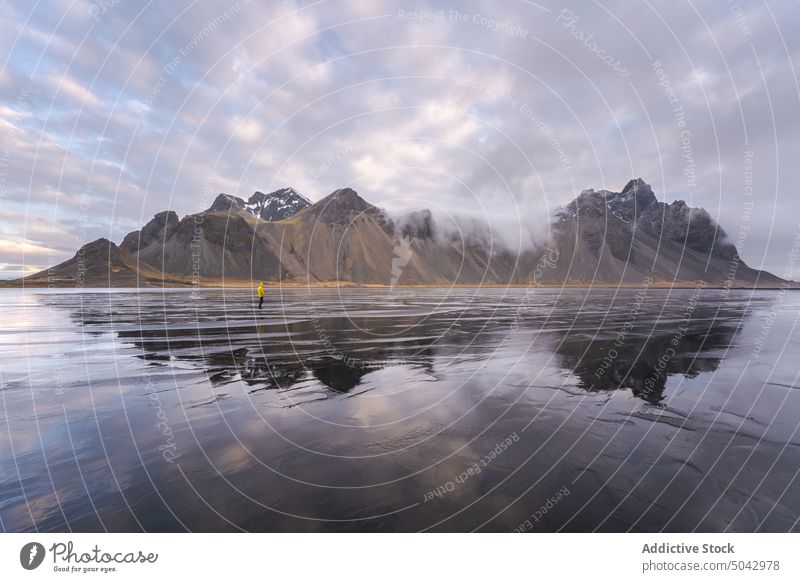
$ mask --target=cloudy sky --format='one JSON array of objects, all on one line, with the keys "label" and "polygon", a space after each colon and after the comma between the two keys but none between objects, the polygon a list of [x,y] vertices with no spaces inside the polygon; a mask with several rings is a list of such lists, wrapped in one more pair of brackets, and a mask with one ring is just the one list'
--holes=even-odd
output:
[{"label": "cloudy sky", "polygon": [[372,203],[392,209],[428,206],[441,215],[457,213],[489,221],[500,233],[521,224],[539,229],[551,211],[587,188],[619,190],[633,176],[642,176],[663,200],[683,199],[718,218],[749,264],[782,273],[794,238],[800,231],[800,86],[798,82],[800,6],[797,2],[715,1],[489,2],[358,1],[144,2],[130,0],[20,1],[5,2],[0,13],[0,133],[0,276],[8,278],[65,260],[82,244],[102,236],[118,242],[160,210],[173,209],[181,216],[204,209],[219,191],[245,196],[290,185],[315,201],[338,187],[351,186]]}]

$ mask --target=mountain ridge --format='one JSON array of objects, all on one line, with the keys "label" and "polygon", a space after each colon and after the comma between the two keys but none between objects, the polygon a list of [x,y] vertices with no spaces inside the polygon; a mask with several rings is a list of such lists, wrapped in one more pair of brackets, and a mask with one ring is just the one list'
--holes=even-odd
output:
[{"label": "mountain ridge", "polygon": [[[772,274],[747,267],[721,226],[703,209],[689,207],[684,201],[660,202],[642,178],[631,179],[620,192],[585,190],[555,214],[549,241],[518,253],[486,244],[487,236],[437,236],[441,231],[427,208],[410,214],[398,224],[380,208],[372,205],[351,188],[340,188],[313,204],[290,187],[265,194],[257,192],[247,200],[221,193],[207,210],[180,218],[172,211],[160,212],[139,230],[126,235],[119,246],[107,240],[108,254],[118,258],[117,271],[100,268],[94,278],[111,286],[135,279],[146,286],[189,281],[242,282],[257,280],[280,281],[287,284],[426,285],[632,286],[649,279],[663,285],[688,286],[699,279],[718,287],[776,287],[788,283]],[[63,281],[68,281],[77,256],[53,268]],[[43,271],[16,281],[20,284],[40,284],[49,271]]]},{"label": "mountain ridge", "polygon": [[312,205],[310,200],[296,191],[291,187],[285,187],[266,194],[258,190],[246,200],[236,196],[224,193],[218,195],[206,212],[218,212],[245,211],[265,221],[277,221],[288,218],[299,211]]}]

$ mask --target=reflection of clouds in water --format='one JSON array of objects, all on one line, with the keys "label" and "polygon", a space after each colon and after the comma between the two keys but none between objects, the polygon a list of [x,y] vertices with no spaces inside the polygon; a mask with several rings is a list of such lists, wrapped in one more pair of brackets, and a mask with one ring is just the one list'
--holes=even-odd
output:
[{"label": "reflection of clouds in water", "polygon": [[241,444],[235,442],[218,450],[212,451],[212,456],[211,460],[216,470],[224,474],[231,474],[239,472],[252,467],[256,462],[253,457]]},{"label": "reflection of clouds in water", "polygon": [[[166,505],[194,528],[230,527],[206,503],[240,526],[256,529],[359,529],[359,524],[335,526],[313,520],[367,517],[419,502],[426,491],[454,478],[488,452],[498,440],[516,431],[522,439],[480,474],[423,511],[409,510],[360,525],[417,530],[454,515],[444,527],[471,529],[522,495],[518,511],[533,511],[557,489],[582,474],[568,501],[540,524],[551,530],[578,508],[619,466],[618,484],[605,488],[598,513],[616,504],[660,453],[665,453],[640,496],[619,514],[634,521],[643,511],[638,504],[658,494],[673,476],[681,487],[693,487],[702,476],[681,468],[707,430],[697,461],[710,468],[733,434],[737,455],[708,478],[724,484],[745,457],[740,451],[755,451],[759,466],[768,466],[792,432],[791,406],[781,407],[786,394],[794,403],[793,370],[781,365],[766,373],[760,361],[737,386],[744,364],[733,358],[759,329],[770,302],[769,293],[758,293],[747,315],[747,294],[731,293],[722,304],[714,291],[701,299],[664,370],[666,379],[655,397],[636,391],[674,338],[686,306],[686,292],[652,292],[602,384],[593,375],[628,313],[631,295],[574,290],[553,301],[560,291],[537,291],[515,330],[510,329],[523,290],[482,292],[480,301],[471,301],[473,290],[421,291],[403,306],[415,315],[386,314],[377,291],[364,289],[331,294],[319,302],[338,314],[329,327],[339,350],[364,366],[352,366],[327,356],[300,301],[275,304],[265,327],[253,324],[248,300],[236,301],[237,291],[225,291],[226,310],[218,310],[220,291],[201,290],[197,313],[181,293],[139,295],[142,309],[121,297],[57,294],[43,298],[39,309],[76,317],[86,312],[88,324],[51,332],[52,350],[72,354],[66,373],[88,373],[93,386],[69,385],[61,398],[36,398],[48,464],[46,468],[26,389],[4,387],[17,458],[38,526],[63,529],[66,523],[45,474],[49,466],[68,522],[82,528],[97,526],[86,488],[110,528],[122,528],[181,529]],[[173,466],[163,461],[149,390],[156,391],[173,430],[180,457]],[[0,506],[5,524],[32,529],[20,485],[12,484]],[[770,477],[769,489],[772,502],[787,483],[795,454],[791,447]],[[769,517],[772,529],[783,529],[796,512],[782,503]],[[777,343],[791,341],[791,322],[778,321],[769,338]],[[9,439],[0,438],[0,468],[14,473]],[[760,475],[748,466],[736,486],[745,492]],[[729,499],[708,523],[716,523],[740,509]],[[495,523],[500,530],[516,527],[521,520],[512,512]],[[761,380],[771,373],[778,386],[757,395]],[[259,503],[265,504],[308,520],[273,515]],[[683,514],[680,523],[688,526],[705,511]],[[593,523],[593,516],[578,515],[579,529]],[[128,512],[115,480],[136,512]],[[764,517],[764,499],[750,508]],[[151,387],[141,382],[143,369],[152,378]],[[67,408],[70,434],[66,433],[62,405]],[[766,350],[762,360],[777,359],[775,351]],[[100,444],[109,450],[113,476]],[[770,440],[758,443],[765,426]],[[163,325],[165,311],[173,324]]]}]

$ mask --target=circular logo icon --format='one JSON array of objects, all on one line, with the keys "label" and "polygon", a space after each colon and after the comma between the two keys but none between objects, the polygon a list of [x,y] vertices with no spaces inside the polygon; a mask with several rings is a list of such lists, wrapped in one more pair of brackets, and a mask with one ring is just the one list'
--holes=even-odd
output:
[{"label": "circular logo icon", "polygon": [[27,570],[33,570],[40,566],[45,557],[45,549],[43,545],[37,542],[30,542],[23,546],[20,552],[20,562],[23,568]]}]

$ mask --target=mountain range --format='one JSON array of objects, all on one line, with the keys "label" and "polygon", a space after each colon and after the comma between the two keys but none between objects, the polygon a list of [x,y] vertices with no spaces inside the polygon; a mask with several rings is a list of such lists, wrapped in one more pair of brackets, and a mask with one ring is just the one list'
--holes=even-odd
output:
[{"label": "mountain range", "polygon": [[290,187],[266,194],[256,191],[248,200],[220,193],[207,210],[181,218],[173,211],[160,212],[139,230],[127,234],[119,245],[102,238],[81,247],[73,258],[49,269],[11,283],[18,286],[125,286],[250,285],[254,280],[313,285],[616,285],[637,286],[648,280],[661,285],[694,286],[699,279],[714,287],[776,287],[787,283],[773,274],[747,267],[725,232],[705,210],[688,207],[684,201],[659,202],[649,185],[639,178],[630,180],[620,192],[587,190],[555,213],[548,238],[519,253],[491,243],[490,227],[463,235],[440,228],[431,213],[425,209],[394,219],[349,188],[339,189],[314,204]]}]

